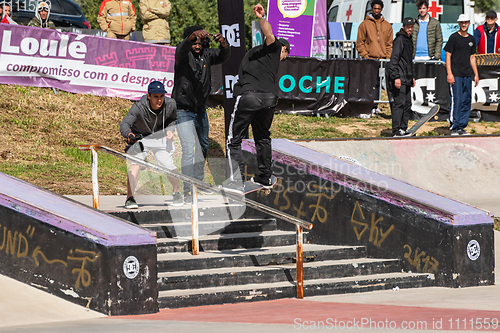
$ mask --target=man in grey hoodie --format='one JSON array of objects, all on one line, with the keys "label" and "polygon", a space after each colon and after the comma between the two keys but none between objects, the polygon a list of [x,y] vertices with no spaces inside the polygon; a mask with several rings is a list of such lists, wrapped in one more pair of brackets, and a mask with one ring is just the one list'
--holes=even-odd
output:
[{"label": "man in grey hoodie", "polygon": [[[176,103],[173,99],[164,97],[166,92],[163,84],[158,81],[152,81],[148,87],[148,93],[132,105],[131,109],[120,124],[120,132],[123,137],[127,138],[128,144],[125,151],[137,158],[145,160],[150,150],[154,154],[158,164],[167,169],[173,171],[177,171],[173,161],[173,155],[175,148],[173,143],[176,120],[177,120]],[[129,209],[136,209],[138,206],[133,196],[138,177],[141,166],[132,163],[127,178],[127,198],[124,206]],[[183,199],[180,190],[179,179],[169,176],[168,178],[173,188],[173,206],[179,206],[183,205]]]}]

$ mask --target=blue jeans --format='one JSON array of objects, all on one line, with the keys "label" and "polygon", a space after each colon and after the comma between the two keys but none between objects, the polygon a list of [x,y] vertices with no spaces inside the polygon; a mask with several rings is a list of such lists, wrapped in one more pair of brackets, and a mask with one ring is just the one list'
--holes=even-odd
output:
[{"label": "blue jeans", "polygon": [[[182,150],[181,164],[182,174],[202,181],[204,177],[204,167],[209,145],[208,139],[209,133],[209,125],[208,118],[205,107],[200,108],[194,112],[189,111],[178,106],[177,113],[177,130],[181,144]],[[184,183],[184,195],[188,194],[192,188],[191,184]]]},{"label": "blue jeans", "polygon": [[450,97],[451,101],[450,112],[450,121],[452,124],[451,130],[455,130],[464,129],[468,124],[471,108],[472,77],[455,77],[455,83],[452,85],[450,85]]}]

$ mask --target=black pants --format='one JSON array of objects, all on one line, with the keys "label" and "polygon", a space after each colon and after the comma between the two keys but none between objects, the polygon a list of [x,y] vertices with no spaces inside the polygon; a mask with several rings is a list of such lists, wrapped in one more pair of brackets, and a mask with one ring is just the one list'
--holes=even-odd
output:
[{"label": "black pants", "polygon": [[393,100],[389,99],[390,103],[392,118],[392,129],[393,135],[397,134],[401,130],[406,131],[408,126],[408,121],[410,117],[411,113],[411,86],[402,84],[400,89],[398,89],[393,86],[391,88]]},{"label": "black pants", "polygon": [[273,120],[275,108],[277,104],[277,97],[271,93],[248,91],[237,97],[233,113],[232,112],[229,128],[229,133],[227,141],[227,153],[231,175],[231,180],[238,180],[239,176],[237,172],[238,167],[242,181],[245,181],[243,173],[245,170],[245,165],[241,148],[241,144],[248,130],[249,125],[251,124],[257,153],[257,160],[259,171],[262,176],[272,176],[272,152],[270,134],[270,129]]}]

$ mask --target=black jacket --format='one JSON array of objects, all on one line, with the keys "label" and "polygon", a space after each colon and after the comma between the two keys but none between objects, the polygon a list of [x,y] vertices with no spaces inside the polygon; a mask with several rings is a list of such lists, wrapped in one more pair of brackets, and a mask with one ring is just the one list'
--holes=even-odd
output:
[{"label": "black jacket", "polygon": [[175,101],[173,99],[165,97],[165,100],[161,108],[155,112],[150,108],[150,104],[147,95],[144,95],[140,100],[134,103],[128,113],[120,124],[120,132],[125,139],[131,131],[134,135],[141,134],[145,137],[155,133],[157,133],[151,137],[159,138],[165,136],[168,129],[174,131],[177,118],[176,105]]},{"label": "black jacket", "polygon": [[193,43],[187,37],[179,45],[176,49],[175,57],[174,78],[174,85],[171,97],[180,105],[187,108],[192,111],[204,106],[207,100],[211,90],[211,66],[225,62],[230,56],[230,47],[221,47],[218,49],[207,48],[202,50],[199,56],[195,56],[191,50]]},{"label": "black jacket", "polygon": [[396,38],[394,39],[392,52],[389,63],[386,67],[386,74],[390,83],[393,84],[396,79],[400,79],[402,84],[411,86],[414,78],[413,57],[413,44],[412,40],[402,28],[396,35]]}]

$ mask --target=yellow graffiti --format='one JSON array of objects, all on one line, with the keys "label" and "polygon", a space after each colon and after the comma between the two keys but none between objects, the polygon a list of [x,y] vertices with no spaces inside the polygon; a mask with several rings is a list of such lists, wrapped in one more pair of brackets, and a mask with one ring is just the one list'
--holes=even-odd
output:
[{"label": "yellow graffiti", "polygon": [[[328,200],[330,200],[334,199],[336,195],[340,190],[340,188],[337,190],[333,191],[333,195],[329,196],[325,193],[320,191],[326,190],[328,191],[329,189],[325,187],[320,186],[316,184],[313,184],[313,188],[318,189],[319,189],[319,193],[315,191],[314,193],[308,193],[307,192],[306,197],[317,197],[317,201],[316,204],[313,204],[309,205],[309,209],[310,208],[314,207],[315,208],[311,222],[315,222],[314,221],[317,217],[319,221],[323,223],[327,220],[328,214],[326,209],[322,206],[320,204],[321,199],[324,197]],[[320,212],[324,213],[323,214],[322,217]]]},{"label": "yellow graffiti", "polygon": [[44,253],[40,250],[40,246],[37,246],[34,250],[32,254],[33,259],[34,259],[36,267],[37,266],[39,266],[39,262],[37,258],[38,254],[39,255],[43,258],[46,263],[51,264],[56,263],[60,263],[67,267],[67,263],[61,260],[57,259],[51,260],[47,259],[47,258]]},{"label": "yellow graffiti", "polygon": [[363,222],[365,220],[365,216],[361,207],[357,200],[351,216],[351,223],[353,223],[363,227],[361,231],[356,226],[352,227],[356,235],[358,241],[360,240],[366,230],[370,230],[369,238],[369,242],[373,243],[375,246],[380,247],[383,242],[394,228],[393,224],[384,232],[377,224],[381,221],[383,221],[383,217],[379,217],[377,220],[375,213],[371,213],[371,223]]},{"label": "yellow graffiti", "polygon": [[297,213],[296,217],[302,219],[300,218],[303,218],[301,217],[307,215],[302,211],[303,205],[305,203],[301,202],[299,207],[298,208],[294,206],[294,209]]},{"label": "yellow graffiti", "polygon": [[[28,256],[30,245],[28,239],[33,237],[35,230],[35,228],[29,225],[24,236],[22,232],[12,230],[8,230],[4,225],[3,230],[3,240],[0,246],[0,251],[5,250],[7,254],[15,255],[19,258]],[[66,257],[69,260],[81,261],[81,267],[72,269],[73,274],[78,273],[77,279],[75,285],[78,289],[81,283],[85,288],[91,283],[91,276],[89,271],[85,269],[86,262],[95,262],[99,256],[96,252],[76,249],[74,251],[77,254],[83,254],[83,257],[73,256],[73,251],[74,250],[70,250],[70,255]],[[50,265],[57,263],[68,267],[68,263],[63,260],[57,259],[48,259],[39,246],[37,246],[33,251],[31,255],[36,266],[41,265],[39,259],[42,258],[44,262]],[[16,243],[17,245],[17,252],[16,249]]]},{"label": "yellow graffiti", "polygon": [[[428,273],[432,273],[437,274],[438,272],[438,268],[439,262],[435,258],[430,256],[426,256],[426,251],[421,251],[418,247],[416,248],[412,260],[412,249],[407,243],[403,248],[409,251],[404,254],[404,258],[406,258],[410,265],[416,268],[418,272]],[[423,268],[422,266],[423,263]]]},{"label": "yellow graffiti", "polygon": [[79,288],[81,282],[84,287],[86,287],[90,284],[91,280],[91,276],[89,271],[85,269],[85,265],[87,261],[92,262],[96,261],[99,256],[96,252],[92,251],[87,251],[76,249],[74,253],[89,254],[93,256],[92,258],[87,256],[79,257],[75,257],[71,255],[73,251],[70,251],[70,256],[66,257],[69,260],[83,261],[80,268],[74,268],[72,271],[73,274],[78,272],[78,276],[75,285],[76,288]]}]

